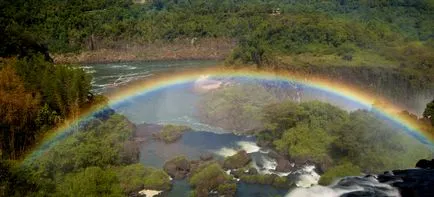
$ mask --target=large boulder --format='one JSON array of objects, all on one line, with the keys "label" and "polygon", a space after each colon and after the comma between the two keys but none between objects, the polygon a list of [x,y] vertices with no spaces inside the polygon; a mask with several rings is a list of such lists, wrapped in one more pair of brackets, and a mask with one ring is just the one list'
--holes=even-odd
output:
[{"label": "large boulder", "polygon": [[241,168],[247,165],[251,160],[250,156],[248,154],[245,150],[244,150],[237,152],[235,155],[227,157],[224,161],[223,166],[226,169],[234,169]]},{"label": "large boulder", "polygon": [[433,158],[430,162],[430,160],[422,159],[423,160],[419,160],[416,165],[417,168],[428,169],[434,169],[434,160]]},{"label": "large boulder", "polygon": [[288,160],[282,157],[283,158],[278,158],[277,161],[276,171],[279,172],[288,172],[292,170],[295,164],[292,163]]},{"label": "large boulder", "polygon": [[191,168],[190,163],[184,156],[180,156],[170,160],[165,163],[163,168],[165,172],[175,179],[183,179],[187,176],[190,171]]},{"label": "large boulder", "polygon": [[423,160],[418,161],[416,165],[416,169],[397,170],[389,171],[385,172],[382,174],[377,175],[377,180],[381,183],[385,183],[397,188],[402,196],[417,197],[430,197],[434,196],[434,190],[431,188],[434,188],[434,160]]}]

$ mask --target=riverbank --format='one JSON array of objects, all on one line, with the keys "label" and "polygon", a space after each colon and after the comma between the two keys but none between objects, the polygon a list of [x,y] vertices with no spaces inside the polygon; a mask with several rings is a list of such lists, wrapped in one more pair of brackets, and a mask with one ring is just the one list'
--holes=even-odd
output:
[{"label": "riverbank", "polygon": [[221,60],[227,57],[236,44],[234,40],[223,38],[203,38],[199,39],[180,39],[169,42],[158,41],[153,43],[141,44],[128,44],[118,47],[106,48],[102,47],[91,51],[84,51],[77,53],[55,54],[51,54],[54,62],[59,64],[64,63],[81,63],[85,64],[94,63],[110,63],[119,62],[142,61],[169,60]]}]

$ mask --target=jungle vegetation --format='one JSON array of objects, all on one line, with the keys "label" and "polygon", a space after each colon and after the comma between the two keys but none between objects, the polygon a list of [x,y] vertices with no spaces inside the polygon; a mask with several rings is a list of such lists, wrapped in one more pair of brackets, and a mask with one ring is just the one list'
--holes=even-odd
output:
[{"label": "jungle vegetation", "polygon": [[372,1],[342,0],[321,1],[313,0],[272,0],[268,1],[256,0],[213,0],[209,1],[195,0],[153,0],[140,3],[130,0],[110,0],[64,1],[44,0],[32,1],[19,0],[15,1],[4,1],[1,5],[1,12],[5,14],[0,20],[4,44],[0,51],[1,56],[13,53],[21,53],[23,47],[38,49],[33,42],[40,47],[46,46],[50,52],[57,53],[90,50],[100,47],[117,47],[133,43],[147,43],[159,40],[169,41],[182,38],[222,37],[235,39],[238,44],[227,61],[232,64],[240,63],[244,64],[253,63],[257,65],[273,64],[277,61],[290,64],[320,64],[324,66],[332,64],[386,66],[391,66],[408,70],[432,72],[434,25],[431,20],[434,16],[434,2],[430,0],[396,0],[388,1],[376,0]]},{"label": "jungle vegetation", "polygon": [[6,196],[121,196],[125,196],[143,189],[162,190],[168,190],[171,186],[169,177],[163,170],[146,167],[138,163],[139,151],[137,145],[131,139],[135,127],[124,117],[113,113],[108,119],[94,119],[81,129],[78,129],[69,136],[41,155],[29,161],[25,161],[21,164],[10,160],[4,160],[0,162],[3,171],[1,175],[0,195]]},{"label": "jungle vegetation", "polygon": [[411,167],[421,158],[430,158],[433,153],[430,149],[396,127],[391,126],[387,121],[379,119],[374,112],[363,110],[358,110],[351,112],[347,112],[329,104],[316,101],[312,101],[298,104],[291,101],[270,105],[264,108],[266,129],[258,134],[258,140],[263,144],[267,144],[293,160],[309,161],[317,163],[327,176],[322,177],[321,183],[328,184],[335,176],[352,175],[357,175],[361,172],[368,173],[378,173],[388,169],[399,169]]},{"label": "jungle vegetation", "polygon": [[[329,184],[334,178],[345,175],[357,175],[361,173],[377,173],[389,169],[398,169],[412,167],[421,158],[428,158],[433,154],[427,147],[411,137],[400,128],[392,126],[388,121],[379,119],[376,111],[360,110],[349,112],[330,104],[314,100],[297,103],[294,98],[295,92],[289,91],[283,95],[271,88],[266,90],[266,86],[253,83],[245,86],[233,84],[206,94],[199,105],[198,117],[210,124],[241,133],[256,134],[259,145],[273,148],[289,159],[297,163],[308,161],[316,163],[325,174],[320,183]],[[433,126],[430,122],[432,103],[428,103],[425,112],[425,118],[420,118],[407,112],[399,114],[409,120],[413,121],[415,125],[421,125],[421,129],[430,134],[434,135]],[[237,130],[237,128],[249,128],[246,130]],[[256,95],[251,95],[253,91]],[[251,123],[252,119],[255,124]]]},{"label": "jungle vegetation", "polygon": [[[0,196],[74,196],[78,194],[85,196],[123,196],[142,188],[162,190],[170,189],[170,180],[165,172],[137,164],[137,151],[130,139],[132,131],[130,123],[121,115],[113,115],[106,119],[93,121],[30,164],[22,165],[18,160],[50,131],[67,119],[77,117],[89,107],[105,102],[105,97],[90,94],[91,78],[76,65],[54,65],[48,53],[80,52],[100,48],[119,48],[132,43],[143,44],[159,41],[171,42],[177,39],[228,38],[235,40],[238,44],[226,61],[228,65],[254,65],[260,67],[279,67],[312,71],[309,65],[318,65],[314,70],[335,70],[328,68],[335,65],[344,67],[350,73],[359,72],[358,67],[367,67],[379,76],[380,82],[389,81],[395,85],[399,81],[400,90],[425,89],[432,90],[434,71],[434,22],[434,2],[430,0],[375,0],[371,1],[341,0],[322,1],[314,0],[212,0],[208,1],[192,0],[154,0],[139,3],[129,0],[14,0],[0,1]],[[429,154],[421,145],[399,133],[391,131],[388,125],[376,119],[370,111],[347,112],[330,105],[318,102],[300,103],[286,102],[267,106],[259,104],[249,108],[240,108],[242,119],[250,113],[264,110],[265,129],[257,135],[259,140],[294,159],[307,159],[324,164],[325,173],[321,183],[329,183],[335,176],[351,175],[357,172],[375,172],[381,170],[412,166],[416,160]],[[233,193],[235,186],[218,165],[209,165],[198,170],[189,181],[198,194],[207,192],[208,184],[214,189]],[[208,182],[205,186],[199,180],[218,176],[225,184],[217,187],[218,182]],[[423,115],[433,123],[433,105],[431,101]],[[402,91],[389,93],[395,97]]]},{"label": "jungle vegetation", "polygon": [[[226,59],[227,66],[250,65],[260,67],[283,68],[291,71],[337,78],[352,85],[362,86],[369,91],[385,96],[390,100],[415,110],[419,113],[423,110],[418,100],[426,101],[427,97],[433,94],[434,86],[434,25],[431,20],[434,16],[434,2],[430,0],[332,0],[328,1],[310,0],[207,0],[155,0],[145,1],[123,0],[88,0],[84,1],[72,0],[65,1],[49,0],[19,0],[0,2],[0,36],[1,45],[0,52],[1,57],[17,54],[24,58],[28,53],[37,52],[44,54],[45,59],[50,59],[48,53],[64,54],[70,52],[77,53],[107,48],[114,49],[122,49],[134,46],[165,42],[169,43],[184,39],[190,40],[211,38],[232,40],[237,44]],[[419,98],[408,98],[412,96]]]},{"label": "jungle vegetation", "polygon": [[0,135],[0,154],[2,158],[17,159],[21,155],[49,130],[62,123],[69,118],[78,117],[81,112],[93,105],[99,103],[104,103],[105,99],[101,96],[93,96],[90,91],[91,87],[90,83],[91,79],[83,70],[79,69],[75,66],[65,65],[56,65],[46,60],[40,55],[34,55],[21,58],[0,59],[0,111],[2,115],[0,118],[0,126],[1,130]]}]

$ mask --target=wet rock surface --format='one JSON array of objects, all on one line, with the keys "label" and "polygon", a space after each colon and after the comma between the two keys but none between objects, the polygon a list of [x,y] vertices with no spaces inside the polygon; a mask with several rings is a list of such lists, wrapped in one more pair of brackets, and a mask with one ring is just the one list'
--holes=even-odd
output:
[{"label": "wet rock surface", "polygon": [[163,167],[165,172],[175,179],[184,179],[189,173],[191,168],[190,163],[184,156],[180,156],[166,162]]},{"label": "wet rock surface", "polygon": [[343,197],[388,197],[392,196],[413,197],[434,197],[434,160],[421,160],[416,164],[416,168],[412,169],[400,170],[387,171],[376,176],[370,175],[363,177],[347,177],[342,179],[333,187],[338,188],[352,188],[361,187],[361,190],[351,192],[341,195]]},{"label": "wet rock surface", "polygon": [[417,168],[430,169],[434,169],[434,159],[430,160],[422,159],[423,160],[419,160],[416,165]]},{"label": "wet rock surface", "polygon": [[417,168],[419,169],[395,170],[391,172],[393,173],[388,172],[377,177],[380,182],[387,183],[399,189],[402,196],[407,197],[407,196],[412,197],[434,197],[434,169],[428,168],[429,169]]},{"label": "wet rock surface", "polygon": [[288,160],[284,158],[279,158],[275,161],[277,161],[276,171],[279,172],[287,172],[291,171],[294,167],[294,164],[293,164]]}]

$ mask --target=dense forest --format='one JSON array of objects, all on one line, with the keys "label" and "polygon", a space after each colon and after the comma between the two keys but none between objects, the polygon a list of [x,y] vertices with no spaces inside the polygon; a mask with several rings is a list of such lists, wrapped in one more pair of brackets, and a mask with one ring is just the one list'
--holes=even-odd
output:
[{"label": "dense forest", "polygon": [[267,1],[257,0],[252,1],[242,0],[209,1],[191,0],[155,0],[138,3],[127,0],[55,1],[51,0],[29,1],[2,1],[1,10],[4,15],[0,20],[3,45],[0,51],[2,55],[21,50],[16,43],[30,45],[29,41],[36,41],[41,47],[46,46],[53,53],[87,50],[92,50],[99,47],[118,47],[129,44],[146,43],[162,40],[170,41],[181,38],[198,38],[215,37],[234,38],[238,44],[227,62],[236,63],[274,64],[279,60],[283,63],[295,64],[302,63],[320,64],[324,65],[342,63],[353,65],[394,66],[412,70],[432,72],[434,27],[432,21],[434,14],[434,2],[430,0],[417,0],[369,1],[347,0],[318,1],[278,0]]},{"label": "dense forest", "polygon": [[[141,189],[167,190],[172,186],[166,172],[138,164],[137,148],[131,138],[134,128],[126,118],[117,114],[92,120],[31,164],[21,165],[20,159],[53,129],[70,119],[74,119],[91,107],[106,103],[106,98],[91,93],[91,77],[76,65],[54,64],[52,54],[77,53],[106,48],[116,49],[128,46],[162,42],[170,43],[180,39],[196,40],[211,38],[233,40],[236,44],[226,59],[227,66],[249,65],[325,75],[351,81],[356,85],[377,84],[374,88],[395,99],[400,99],[404,90],[409,98],[420,90],[434,91],[434,0],[332,0],[328,1],[312,0],[152,0],[148,1],[114,0],[7,0],[0,3],[0,196],[124,196]],[[248,124],[250,131],[260,128],[257,133],[258,143],[265,145],[294,160],[311,160],[322,165],[324,172],[320,183],[329,184],[335,177],[402,167],[429,155],[417,142],[403,139],[404,135],[391,133],[391,128],[375,118],[372,112],[364,111],[347,112],[321,102],[268,104],[276,102],[263,88],[257,91],[259,102],[250,100],[254,95],[228,94],[234,91],[240,94],[239,86],[216,94],[222,99],[209,101],[222,103],[237,113],[229,114],[232,119],[223,119],[221,124],[230,125],[234,131]],[[211,184],[215,187],[215,182],[204,183],[200,181],[208,176],[219,177],[225,184],[218,190],[234,192],[234,185],[218,164],[211,163],[197,169],[189,181],[198,196]],[[426,106],[422,119],[404,112],[434,134],[434,100]],[[224,111],[214,111],[207,117],[229,115]],[[249,106],[231,106],[234,98]],[[399,162],[394,158],[405,156]],[[364,149],[365,155],[357,154]]]},{"label": "dense forest", "polygon": [[42,56],[35,56],[21,59],[11,58],[0,62],[0,111],[2,115],[0,119],[0,123],[2,130],[0,134],[1,143],[0,148],[2,158],[16,159],[28,148],[34,144],[35,140],[40,138],[48,131],[68,118],[78,117],[81,111],[92,105],[95,100],[94,96],[90,94],[90,78],[84,71],[65,65],[54,65],[44,60]]},{"label": "dense forest", "polygon": [[[189,40],[182,45],[188,45],[197,40],[207,42],[234,42],[236,45],[229,44],[226,60],[226,65],[253,65],[264,67],[281,68],[304,74],[327,75],[353,85],[361,86],[371,92],[384,96],[397,104],[403,105],[414,113],[421,113],[425,104],[434,91],[434,43],[434,26],[432,22],[434,15],[434,2],[430,0],[395,0],[391,1],[373,0],[369,1],[349,0],[333,0],[329,1],[309,0],[252,0],[213,0],[209,1],[193,0],[155,0],[147,1],[113,0],[63,1],[46,0],[18,1],[1,1],[0,10],[3,15],[0,19],[0,29],[1,41],[0,56],[7,56],[13,54],[26,55],[27,51],[41,51],[49,60],[48,51],[52,54],[80,53],[101,49],[117,49],[122,50],[129,47],[153,45],[151,43],[165,43],[170,46],[180,40]],[[411,95],[418,98],[408,98]]]}]

